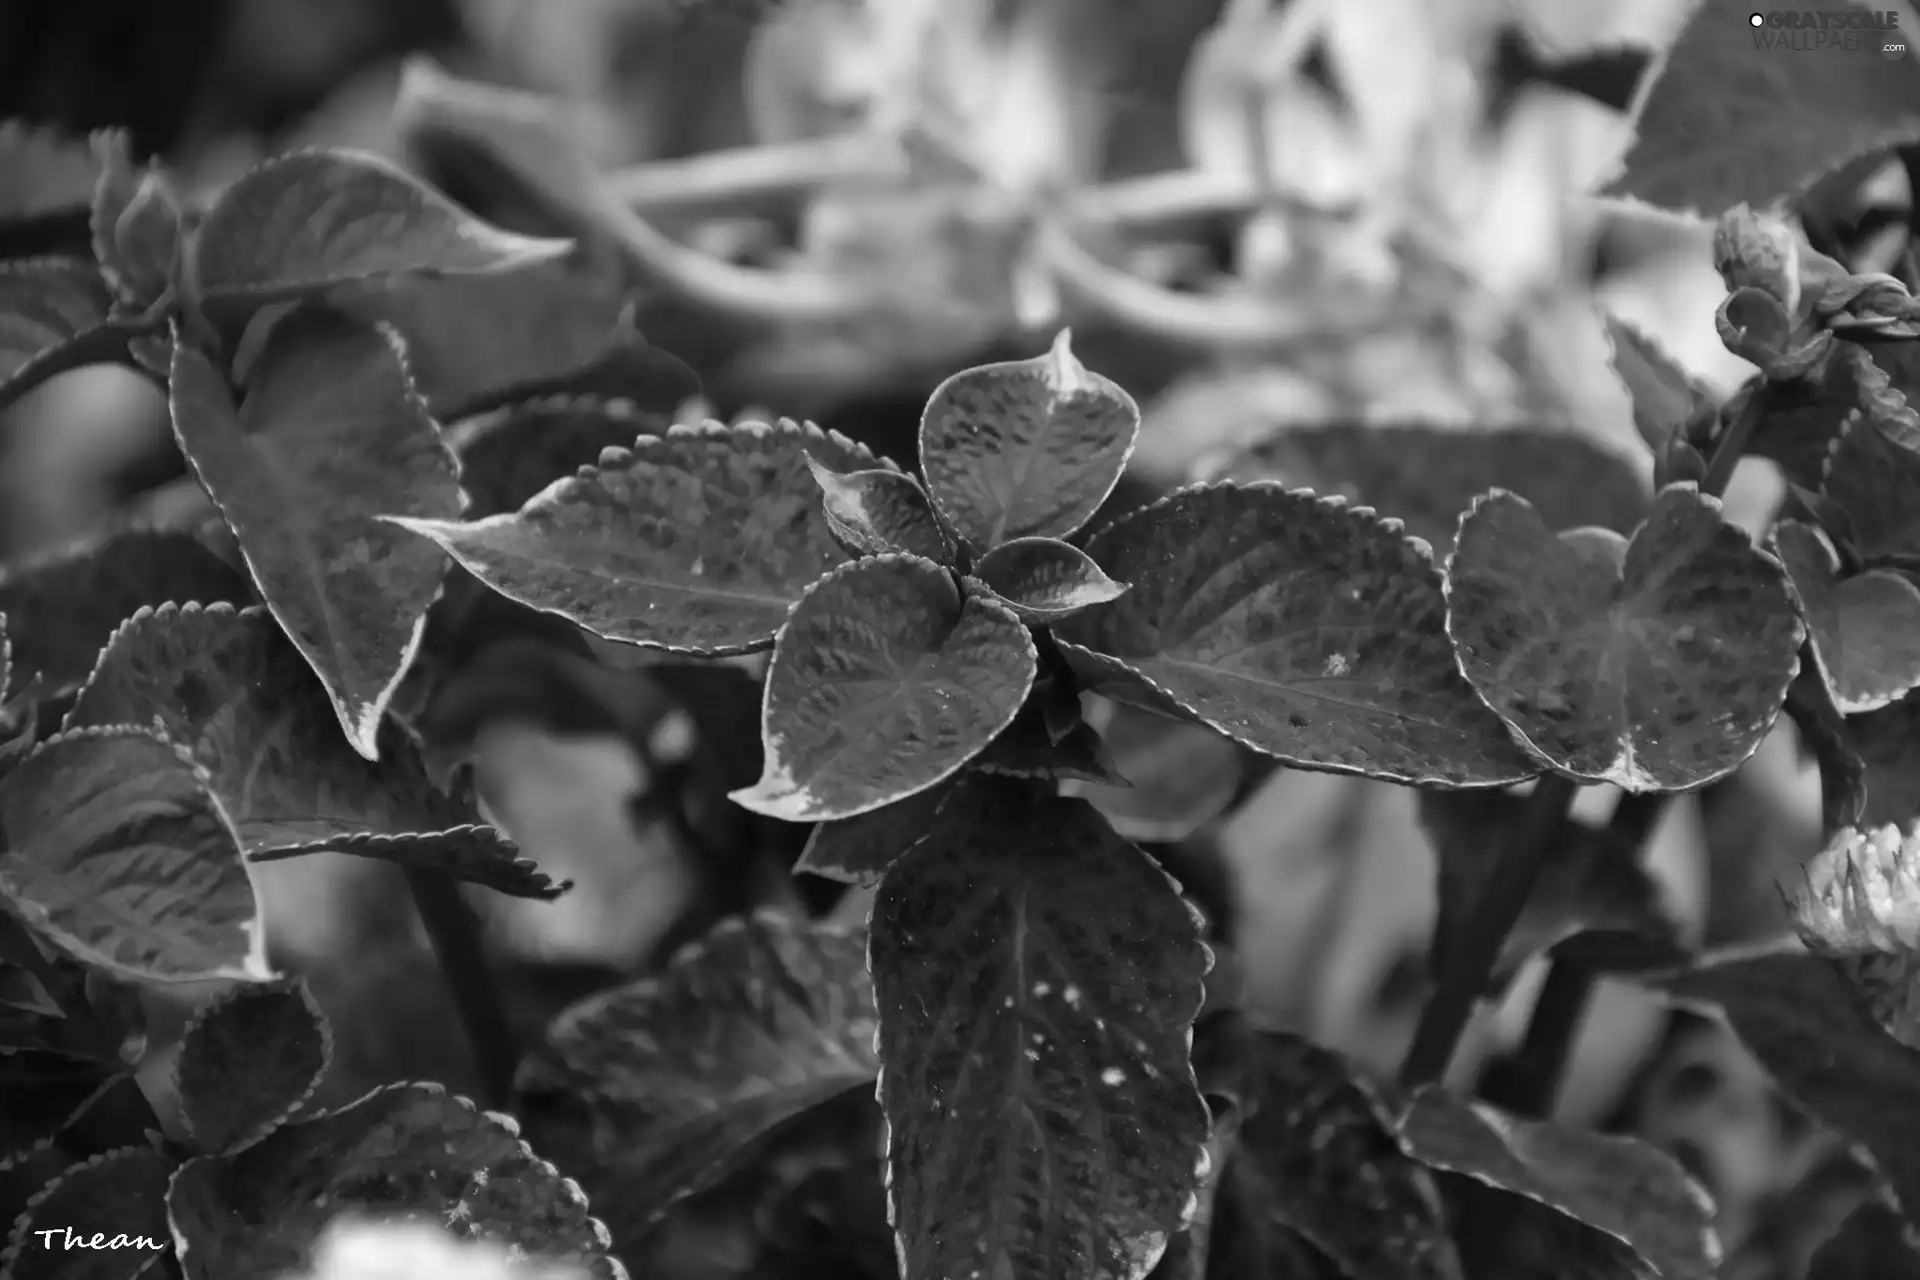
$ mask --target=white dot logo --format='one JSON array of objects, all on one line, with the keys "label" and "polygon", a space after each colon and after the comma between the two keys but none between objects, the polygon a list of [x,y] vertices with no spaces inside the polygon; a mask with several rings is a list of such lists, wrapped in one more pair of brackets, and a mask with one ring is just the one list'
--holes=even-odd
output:
[{"label": "white dot logo", "polygon": [[1762,27],[1765,23],[1765,18],[1763,14],[1759,12],[1750,13],[1749,22],[1750,26],[1756,28]]}]

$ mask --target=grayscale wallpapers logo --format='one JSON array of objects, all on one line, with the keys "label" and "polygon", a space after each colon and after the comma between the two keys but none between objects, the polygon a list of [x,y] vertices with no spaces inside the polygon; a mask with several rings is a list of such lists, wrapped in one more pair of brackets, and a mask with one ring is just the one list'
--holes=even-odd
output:
[{"label": "grayscale wallpapers logo", "polygon": [[1877,52],[1890,59],[1906,55],[1904,35],[1899,29],[1899,14],[1894,11],[1875,11],[1850,7],[1825,9],[1754,11],[1748,17],[1755,49],[1768,52],[1833,52],[1850,53]]}]

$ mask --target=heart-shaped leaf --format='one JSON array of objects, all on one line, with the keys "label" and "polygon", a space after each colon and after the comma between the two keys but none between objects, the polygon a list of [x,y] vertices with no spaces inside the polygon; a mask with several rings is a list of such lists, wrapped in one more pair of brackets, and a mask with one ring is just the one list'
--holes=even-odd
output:
[{"label": "heart-shaped leaf", "polygon": [[1846,520],[1845,539],[1860,557],[1868,562],[1889,559],[1920,562],[1920,515],[1910,498],[1920,484],[1920,449],[1904,443],[1890,433],[1881,417],[1863,408],[1848,413],[1829,449],[1819,494],[1843,512]]},{"label": "heart-shaped leaf", "polygon": [[936,388],[925,407],[920,428],[920,457],[934,505],[949,526],[981,554],[1010,539],[1031,536],[1065,538],[1081,527],[1108,497],[1131,455],[1140,422],[1138,403],[1112,380],[1087,370],[1072,352],[1069,333],[1062,330],[1048,354],[1028,360],[985,364],[950,376]]},{"label": "heart-shaped leaf", "polygon": [[1796,521],[1782,519],[1771,530],[1771,548],[1783,563],[1807,624],[1808,638],[1837,710],[1845,714],[1875,710],[1899,699],[1920,684],[1920,587],[1903,574],[1890,570],[1873,570],[1842,578],[1840,556],[1818,529]]},{"label": "heart-shaped leaf", "polygon": [[851,817],[906,798],[953,775],[1013,721],[1035,680],[1038,655],[1031,636],[1010,611],[986,596],[962,592],[947,569],[917,557],[885,555],[855,561],[830,573],[805,594],[782,629],[768,670],[762,724],[766,758],[764,774],[754,787],[732,793],[734,801],[758,813],[788,821],[822,821]]},{"label": "heart-shaped leaf", "polygon": [[941,564],[951,561],[954,549],[917,478],[892,469],[871,469],[842,475],[809,458],[812,474],[820,488],[827,517],[840,542],[855,556],[895,552],[919,556]]},{"label": "heart-shaped leaf", "polygon": [[1444,628],[1445,605],[1438,574],[1425,552],[1371,512],[1265,483],[1194,485],[1124,517],[1089,540],[1086,551],[1114,578],[1131,584],[1125,597],[1058,624],[1054,634],[1074,668],[1105,694],[1194,719],[1296,767],[1353,773],[1404,783],[1478,786],[1516,782],[1537,772],[1460,675]]},{"label": "heart-shaped leaf", "polygon": [[1648,74],[1634,108],[1635,138],[1605,192],[1647,201],[1664,209],[1691,210],[1711,218],[1742,202],[1758,208],[1801,194],[1821,176],[1860,156],[1920,138],[1920,66],[1907,54],[1902,30],[1869,22],[1866,26],[1773,26],[1775,13],[1798,20],[1799,12],[1767,11],[1768,23],[1754,28],[1745,0],[1696,0],[1677,36]]},{"label": "heart-shaped leaf", "polygon": [[464,515],[469,521],[516,511],[547,487],[595,465],[607,449],[631,449],[640,438],[665,435],[672,421],[663,415],[641,412],[628,403],[583,397],[561,396],[516,404],[463,422],[448,432],[448,438],[461,462],[460,483],[469,500]]},{"label": "heart-shaped leaf", "polygon": [[379,724],[395,688],[418,648],[427,608],[439,592],[447,561],[434,546],[391,526],[381,516],[452,519],[462,510],[457,463],[408,380],[397,337],[314,307],[296,311],[276,324],[255,361],[245,399],[237,406],[212,364],[185,343],[176,343],[171,396],[175,434],[193,469],[233,529],[261,595],[328,689],[348,741],[369,760],[376,759]]},{"label": "heart-shaped leaf", "polygon": [[881,1101],[888,1123],[889,1197],[903,1280],[941,1280],[954,1275],[1144,1277],[1188,1217],[1205,1170],[1209,1115],[1189,1061],[1189,1042],[1211,961],[1194,914],[1155,864],[1116,835],[1088,804],[1052,795],[1046,785],[977,774],[944,812],[953,817],[888,870],[873,909],[869,950],[880,1021]]},{"label": "heart-shaped leaf", "polygon": [[282,1126],[262,1141],[233,1156],[201,1156],[185,1163],[174,1176],[166,1201],[179,1259],[187,1280],[288,1274],[308,1265],[315,1240],[337,1214],[358,1211],[372,1215],[422,1217],[458,1228],[463,1236],[497,1241],[534,1255],[587,1268],[597,1280],[624,1280],[625,1270],[610,1256],[607,1229],[591,1215],[578,1187],[532,1153],[510,1117],[483,1112],[435,1084],[411,1083],[383,1088],[338,1111]]},{"label": "heart-shaped leaf", "polygon": [[124,134],[95,140],[100,171],[91,206],[90,229],[95,258],[121,306],[138,313],[163,297],[172,285],[183,233],[183,209],[171,182],[155,163],[143,168],[135,166]]},{"label": "heart-shaped leaf", "polygon": [[582,1180],[600,1215],[638,1238],[674,1204],[717,1183],[764,1147],[783,1125],[851,1089],[870,1086],[879,1071],[874,1049],[875,1016],[864,935],[767,911],[724,922],[676,955],[664,973],[595,995],[563,1012],[550,1027],[545,1044],[522,1069],[520,1091],[536,1116],[544,1104],[580,1110],[592,1156],[570,1171]]},{"label": "heart-shaped leaf", "polygon": [[1047,537],[1025,537],[1005,541],[982,558],[973,572],[1020,620],[1030,625],[1045,625],[1060,621],[1091,607],[1118,599],[1128,587],[1108,577],[1091,557],[1071,544]]},{"label": "heart-shaped leaf", "polygon": [[87,365],[108,362],[124,356],[129,336],[139,328],[137,322],[111,319],[113,293],[95,264],[78,258],[46,257],[0,262],[0,409],[54,375]]},{"label": "heart-shaped leaf", "polygon": [[954,789],[951,783],[930,787],[882,807],[848,818],[817,823],[795,865],[795,873],[804,872],[866,888],[877,886],[888,867],[931,835],[938,813]]},{"label": "heart-shaped leaf", "polygon": [[470,522],[395,520],[440,544],[483,583],[528,607],[556,613],[603,637],[660,649],[714,655],[747,653],[767,646],[809,586],[848,557],[835,541],[809,469],[810,457],[849,472],[875,466],[871,452],[837,434],[784,420],[776,424],[677,426],[661,437],[637,440],[631,450],[604,452],[598,465],[552,485],[515,512]]},{"label": "heart-shaped leaf", "polygon": [[152,1147],[132,1146],[101,1153],[69,1168],[31,1199],[15,1223],[5,1249],[0,1252],[0,1272],[13,1280],[127,1280],[163,1276],[173,1251],[167,1213],[168,1183],[177,1166],[175,1159]]},{"label": "heart-shaped leaf", "polygon": [[[1644,332],[1609,313],[1605,318],[1605,328],[1612,347],[1612,365],[1630,395],[1636,429],[1644,442],[1658,455],[1677,433],[1705,423],[1716,412],[1717,398]],[[1560,525],[1565,528],[1586,524],[1605,524],[1605,520],[1579,519]],[[1525,486],[1497,481],[1498,486],[1526,493]]]},{"label": "heart-shaped leaf", "polygon": [[1649,518],[1630,540],[1605,530],[1576,530],[1556,538],[1531,503],[1501,491],[1486,496],[1464,518],[1447,580],[1448,623],[1462,671],[1540,760],[1573,777],[1638,791],[1687,789],[1727,775],[1750,756],[1772,726],[1794,674],[1803,629],[1780,563],[1762,552],[1692,485],[1672,485],[1661,493]]},{"label": "heart-shaped leaf", "polygon": [[228,187],[205,216],[196,238],[196,279],[204,304],[240,308],[240,314],[267,303],[291,299],[332,286],[379,276],[495,273],[549,261],[568,253],[572,242],[521,236],[484,223],[388,161],[369,154],[339,150],[293,152],[262,162]]},{"label": "heart-shaped leaf", "polygon": [[324,1018],[302,984],[289,982],[238,987],[200,1009],[186,1027],[173,1071],[173,1084],[186,1134],[202,1154],[232,1154],[255,1144],[289,1118],[311,1094],[330,1061],[331,1036]]},{"label": "heart-shaped leaf", "polygon": [[1207,477],[1214,480],[1271,481],[1347,499],[1402,523],[1407,534],[1425,541],[1438,556],[1449,552],[1462,514],[1476,498],[1494,488],[1514,490],[1553,514],[1556,530],[1592,524],[1630,533],[1650,506],[1647,482],[1632,460],[1580,433],[1532,428],[1470,429],[1429,425],[1340,423],[1283,428],[1247,447]]},{"label": "heart-shaped leaf", "polygon": [[266,973],[259,910],[232,824],[208,788],[208,778],[186,753],[149,730],[122,726],[68,731],[40,745],[0,778],[0,824],[9,844],[0,855],[0,891],[19,915],[75,959],[139,981],[164,982],[262,978]]},{"label": "heart-shaped leaf", "polygon": [[1661,1280],[1711,1280],[1721,1260],[1712,1201],[1670,1156],[1639,1140],[1512,1116],[1433,1087],[1414,1096],[1400,1120],[1400,1136],[1409,1154],[1429,1166],[1452,1172],[1550,1207],[1631,1247]]}]

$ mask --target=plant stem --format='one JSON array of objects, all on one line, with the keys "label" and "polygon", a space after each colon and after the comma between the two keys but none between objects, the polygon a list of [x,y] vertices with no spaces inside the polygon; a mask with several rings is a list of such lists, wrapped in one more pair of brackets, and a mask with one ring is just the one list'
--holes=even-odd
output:
[{"label": "plant stem", "polygon": [[408,867],[404,873],[416,908],[449,987],[457,1013],[468,1037],[481,1080],[483,1105],[494,1110],[508,1105],[520,1054],[508,1022],[474,914],[461,897],[458,882],[444,872]]},{"label": "plant stem", "polygon": [[1752,437],[1764,412],[1763,385],[1755,384],[1750,387],[1748,396],[1736,418],[1723,434],[1716,445],[1700,488],[1703,495],[1717,497],[1723,496],[1736,466]]},{"label": "plant stem", "polygon": [[635,210],[648,215],[740,215],[772,205],[791,204],[795,198],[818,188],[847,182],[900,176],[906,163],[897,149],[867,135],[855,133],[790,143],[729,148],[678,159],[652,161],[608,174],[608,182],[619,197]]},{"label": "plant stem", "polygon": [[1400,1085],[1410,1089],[1439,1082],[1444,1076],[1469,1019],[1506,940],[1528,900],[1578,793],[1578,784],[1556,773],[1539,778],[1516,825],[1510,830],[1489,877],[1454,943],[1443,960],[1437,988],[1423,1010],[1399,1074]]}]

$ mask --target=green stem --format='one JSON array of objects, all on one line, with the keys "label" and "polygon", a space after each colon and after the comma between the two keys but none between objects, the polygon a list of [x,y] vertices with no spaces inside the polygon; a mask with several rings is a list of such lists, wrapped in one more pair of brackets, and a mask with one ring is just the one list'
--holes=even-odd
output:
[{"label": "green stem", "polygon": [[405,874],[410,893],[445,978],[474,1056],[481,1082],[482,1104],[491,1109],[504,1108],[511,1099],[519,1054],[481,938],[476,917],[461,896],[458,882],[443,872],[409,867]]}]

